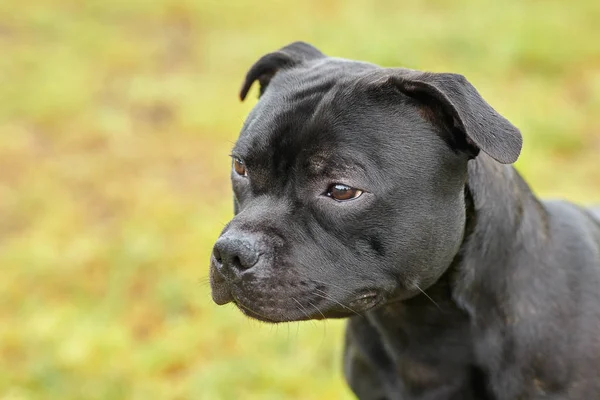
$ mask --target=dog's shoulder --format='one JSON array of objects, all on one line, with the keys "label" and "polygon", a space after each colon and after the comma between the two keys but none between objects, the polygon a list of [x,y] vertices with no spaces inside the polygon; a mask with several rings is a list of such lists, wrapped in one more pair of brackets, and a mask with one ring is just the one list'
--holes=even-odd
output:
[{"label": "dog's shoulder", "polygon": [[552,199],[546,199],[542,202],[550,217],[558,224],[560,228],[570,230],[570,229],[581,230],[593,235],[599,233],[600,225],[597,224],[600,222],[600,207],[595,207],[587,208],[566,200]]}]

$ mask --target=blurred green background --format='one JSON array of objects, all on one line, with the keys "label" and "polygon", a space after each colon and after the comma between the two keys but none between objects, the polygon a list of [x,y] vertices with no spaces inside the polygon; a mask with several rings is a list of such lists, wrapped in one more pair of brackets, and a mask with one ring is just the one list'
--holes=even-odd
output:
[{"label": "blurred green background", "polygon": [[395,66],[464,73],[491,104],[524,131],[525,145],[518,168],[540,196],[567,197],[582,202],[600,201],[600,1],[340,1],[48,0],[0,1],[0,366],[0,399],[351,399],[341,376],[342,322],[332,321],[271,326],[248,320],[231,306],[218,307],[212,303],[207,279],[209,252],[220,230],[232,215],[228,153],[247,112],[256,100],[256,87],[244,105],[236,95],[247,68],[259,57],[297,39],[311,42],[327,54]]}]

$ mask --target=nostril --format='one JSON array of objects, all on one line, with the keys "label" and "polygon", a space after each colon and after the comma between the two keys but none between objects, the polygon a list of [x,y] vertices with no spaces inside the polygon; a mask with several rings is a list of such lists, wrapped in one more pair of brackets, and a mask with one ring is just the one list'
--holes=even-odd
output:
[{"label": "nostril", "polygon": [[219,239],[213,248],[212,254],[215,266],[218,270],[225,274],[230,273],[242,272],[251,268],[256,264],[261,254],[255,248],[256,244],[247,240],[236,238],[225,237]]},{"label": "nostril", "polygon": [[240,258],[238,256],[234,256],[231,262],[233,267],[239,270],[246,269],[247,267],[242,263]]}]

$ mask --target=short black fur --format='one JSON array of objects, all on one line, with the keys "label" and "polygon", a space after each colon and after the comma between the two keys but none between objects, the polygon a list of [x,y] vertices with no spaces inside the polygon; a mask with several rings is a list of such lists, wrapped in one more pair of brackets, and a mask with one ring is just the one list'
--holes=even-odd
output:
[{"label": "short black fur", "polygon": [[[567,202],[539,200],[511,165],[520,155],[522,140],[519,130],[493,109],[464,77],[454,74],[423,72],[327,57],[309,44],[297,42],[263,57],[250,68],[239,97],[245,98],[254,81],[260,82],[260,99],[248,117],[232,152],[246,164],[247,177],[232,171],[235,217],[228,223],[214,247],[210,272],[213,300],[220,305],[233,301],[244,314],[269,323],[327,318],[348,318],[344,355],[344,371],[350,387],[360,399],[439,400],[475,400],[600,399],[600,209],[587,209]],[[358,189],[363,194],[340,203],[327,195],[327,188],[338,183]]]}]

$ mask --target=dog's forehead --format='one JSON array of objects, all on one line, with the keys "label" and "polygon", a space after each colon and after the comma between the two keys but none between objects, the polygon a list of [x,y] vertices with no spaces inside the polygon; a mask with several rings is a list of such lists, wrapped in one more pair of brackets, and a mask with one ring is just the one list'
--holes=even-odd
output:
[{"label": "dog's forehead", "polygon": [[295,107],[279,107],[277,111],[259,117],[260,123],[250,127],[239,141],[235,151],[241,151],[245,160],[253,174],[255,184],[259,185],[264,180],[265,185],[273,185],[275,181],[284,184],[300,174],[308,177],[333,178],[364,171],[365,159],[369,158],[368,149],[360,145],[363,137],[353,135],[327,112],[316,115],[311,110],[318,107],[319,100]]},{"label": "dog's forehead", "polygon": [[272,177],[281,182],[287,181],[299,173],[309,176],[329,177],[346,175],[351,172],[364,172],[366,160],[369,156],[357,138],[347,134],[347,131],[325,116],[313,119],[310,110],[280,110],[276,113],[264,115],[260,124],[249,128],[238,142],[233,152],[242,156],[254,174],[256,184],[263,180],[268,180],[273,183]]},{"label": "dog's forehead", "polygon": [[411,106],[403,107],[396,97],[387,101],[384,97],[393,92],[381,88],[390,71],[370,64],[336,61],[291,70],[276,75],[247,119],[233,151],[245,161],[253,177],[254,187],[284,187],[289,183],[308,174],[317,179],[347,179],[359,183],[369,179],[364,177],[392,176],[395,170],[414,168],[403,164],[417,164],[418,153],[417,148],[429,140],[430,135],[419,131],[431,129]]},{"label": "dog's forehead", "polygon": [[371,64],[341,59],[326,58],[301,67],[279,73],[273,78],[268,88],[250,114],[244,124],[235,149],[239,153],[251,158],[255,155],[270,153],[276,148],[280,150],[294,148],[299,151],[306,150],[318,142],[320,146],[327,146],[333,143],[339,144],[341,140],[334,139],[336,127],[345,112],[352,93],[351,88],[355,82],[379,67]]}]

